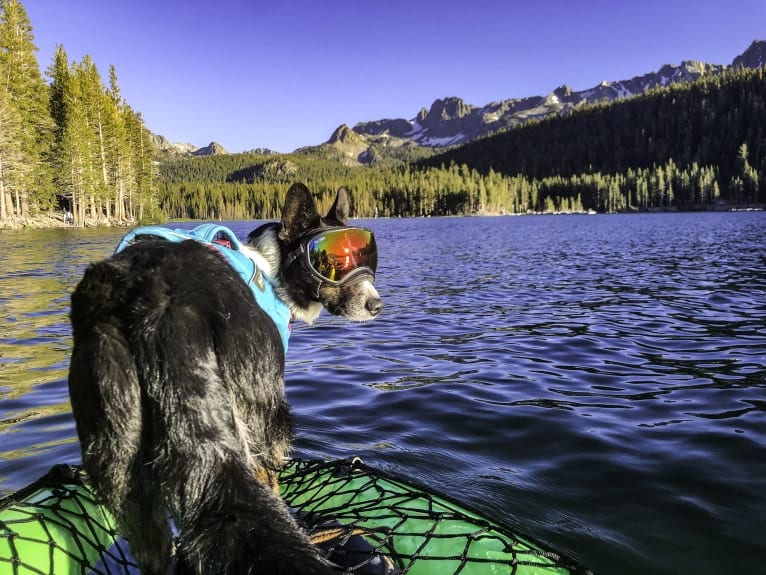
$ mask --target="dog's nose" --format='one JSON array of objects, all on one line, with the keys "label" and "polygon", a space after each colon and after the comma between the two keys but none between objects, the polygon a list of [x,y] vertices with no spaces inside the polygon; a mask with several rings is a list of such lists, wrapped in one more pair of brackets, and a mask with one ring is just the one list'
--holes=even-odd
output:
[{"label": "dog's nose", "polygon": [[374,317],[379,315],[384,306],[383,301],[379,298],[371,298],[366,301],[365,306],[368,312]]}]

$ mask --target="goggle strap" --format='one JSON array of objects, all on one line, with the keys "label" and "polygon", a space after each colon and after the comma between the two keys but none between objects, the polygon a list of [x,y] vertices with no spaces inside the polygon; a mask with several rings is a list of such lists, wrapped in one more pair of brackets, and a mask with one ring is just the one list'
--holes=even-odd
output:
[{"label": "goggle strap", "polygon": [[305,247],[302,241],[301,244],[294,250],[287,255],[285,259],[283,266],[286,269],[298,258],[305,253]]}]

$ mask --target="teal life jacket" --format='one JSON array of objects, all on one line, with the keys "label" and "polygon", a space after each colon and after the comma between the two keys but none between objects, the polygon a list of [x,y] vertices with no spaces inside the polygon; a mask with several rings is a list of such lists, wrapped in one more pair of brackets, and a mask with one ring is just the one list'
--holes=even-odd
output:
[{"label": "teal life jacket", "polygon": [[236,270],[251,290],[257,303],[271,318],[279,332],[285,353],[287,351],[290,332],[291,314],[289,307],[277,297],[274,287],[269,279],[256,265],[254,261],[241,252],[242,244],[230,229],[222,225],[208,223],[200,225],[190,230],[172,229],[156,226],[148,226],[135,228],[122,238],[115,251],[117,254],[128,246],[146,236],[157,237],[173,242],[180,242],[191,239],[206,245],[215,250]]}]

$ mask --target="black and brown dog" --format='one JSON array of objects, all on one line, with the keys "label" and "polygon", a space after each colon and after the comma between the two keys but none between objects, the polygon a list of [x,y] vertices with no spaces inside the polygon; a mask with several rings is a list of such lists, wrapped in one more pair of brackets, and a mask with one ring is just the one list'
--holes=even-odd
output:
[{"label": "black and brown dog", "polygon": [[[99,497],[115,517],[143,574],[163,574],[174,563],[178,572],[200,574],[332,573],[332,566],[310,542],[275,491],[277,473],[290,453],[291,423],[284,387],[284,343],[273,320],[256,302],[252,290],[233,267],[211,247],[193,240],[176,243],[157,239],[136,242],[110,258],[90,266],[72,296],[71,317],[74,341],[68,384],[85,468]],[[320,217],[307,187],[297,184],[288,191],[281,221],[266,224],[252,232],[242,251],[251,258],[295,319],[312,322],[322,309],[353,320],[370,320],[379,314],[383,304],[373,285],[377,254],[371,231],[348,227],[349,201],[342,188],[326,217]],[[344,230],[354,230],[353,259],[342,261],[332,252],[334,269],[327,268],[328,255]],[[175,522],[179,537],[175,546],[168,516]]]}]

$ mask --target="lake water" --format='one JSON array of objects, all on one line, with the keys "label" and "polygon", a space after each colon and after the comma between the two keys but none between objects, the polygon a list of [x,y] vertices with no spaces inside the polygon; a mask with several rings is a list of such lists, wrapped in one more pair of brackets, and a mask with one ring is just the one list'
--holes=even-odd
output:
[{"label": "lake water", "polygon": [[[288,354],[287,385],[297,422],[296,454],[305,457],[360,457],[368,463],[444,492],[573,556],[602,575],[766,573],[766,213],[703,213],[694,214],[373,220],[361,222],[375,230],[380,252],[377,286],[387,305],[381,318],[365,324],[349,324],[324,314],[314,327],[295,327]],[[54,463],[80,461],[66,385],[71,340],[68,319],[69,296],[88,262],[108,256],[125,230],[0,231],[0,495],[19,488],[45,472]],[[253,222],[235,222],[230,225],[241,238],[255,226]]]}]

